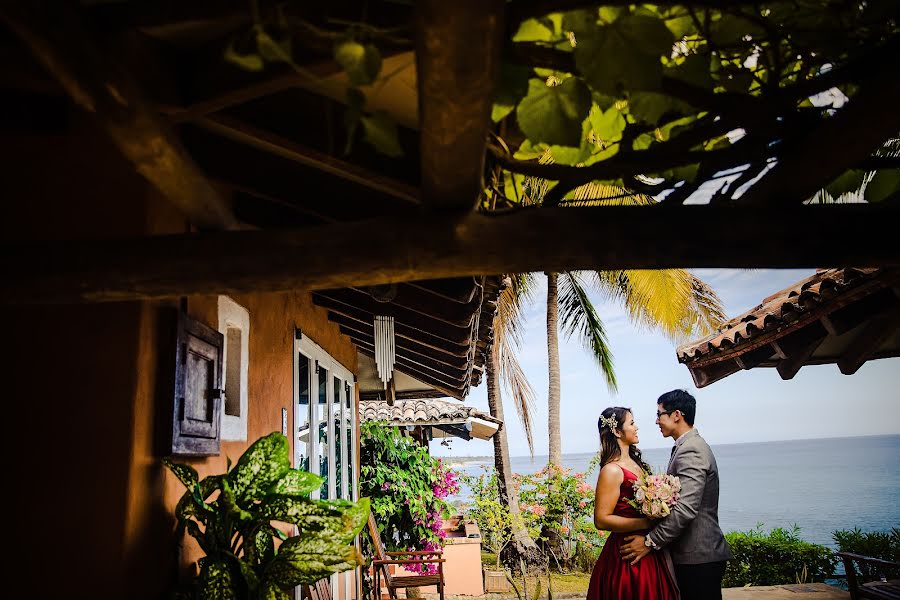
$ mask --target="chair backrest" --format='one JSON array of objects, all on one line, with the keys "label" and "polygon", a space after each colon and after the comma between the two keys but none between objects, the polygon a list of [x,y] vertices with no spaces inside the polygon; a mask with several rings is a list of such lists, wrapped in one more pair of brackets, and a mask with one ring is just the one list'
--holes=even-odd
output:
[{"label": "chair backrest", "polygon": [[378,528],[371,511],[368,518],[368,526],[369,532],[377,559],[382,560],[387,560],[388,558],[385,548],[382,542]]},{"label": "chair backrest", "polygon": [[[385,547],[383,543],[376,523],[373,514],[370,512],[368,519],[368,527],[376,558],[380,560],[388,560],[389,556],[387,555]],[[380,565],[385,585],[390,589],[393,581],[391,570],[387,565]]]},{"label": "chair backrest", "polygon": [[330,579],[326,577],[317,581],[311,585],[306,584],[302,586],[302,591],[303,597],[307,600],[332,600],[332,593],[330,585]]}]

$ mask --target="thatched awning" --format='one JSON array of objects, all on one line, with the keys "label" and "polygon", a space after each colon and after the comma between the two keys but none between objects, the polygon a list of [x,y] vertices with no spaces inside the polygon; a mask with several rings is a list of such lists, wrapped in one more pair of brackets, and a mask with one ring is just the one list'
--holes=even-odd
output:
[{"label": "thatched awning", "polygon": [[867,360],[900,356],[900,271],[893,269],[867,268],[821,269],[811,276],[764,299],[760,305],[729,321],[717,333],[677,347],[678,361],[688,366],[697,387],[703,387],[741,370],[759,367],[775,367],[783,379],[792,379],[803,365],[836,363],[843,374],[854,374]]},{"label": "thatched awning", "polygon": [[360,416],[362,421],[375,421],[384,422],[390,426],[431,429],[434,437],[460,437],[464,439],[478,438],[486,440],[492,438],[503,422],[473,407],[439,399],[420,399],[416,400],[398,400],[391,406],[385,401],[360,401]]}]

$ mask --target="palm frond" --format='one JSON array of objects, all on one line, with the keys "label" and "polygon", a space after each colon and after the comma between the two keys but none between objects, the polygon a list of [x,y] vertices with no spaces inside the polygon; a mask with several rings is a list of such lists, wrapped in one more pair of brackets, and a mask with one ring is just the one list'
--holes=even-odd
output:
[{"label": "palm frond", "polygon": [[694,334],[707,335],[721,328],[728,319],[721,299],[713,288],[691,273],[692,281],[692,312],[694,320],[690,327]]},{"label": "palm frond", "polygon": [[708,285],[685,269],[666,269],[662,270],[632,270],[604,271],[596,273],[594,281],[598,290],[608,298],[621,302],[633,323],[641,327],[659,331],[675,342],[693,335],[709,333],[724,322],[725,316],[721,300]]},{"label": "palm frond", "polygon": [[[532,273],[508,275],[506,285],[498,297],[497,308],[493,321],[494,341],[492,347],[499,370],[499,376],[502,386],[508,390],[517,414],[523,426],[529,446],[530,454],[534,455],[532,415],[536,408],[535,393],[520,364],[516,353],[521,345],[522,309],[532,297],[535,279]],[[502,398],[498,398],[498,402],[502,402]]]},{"label": "palm frond", "polygon": [[563,272],[558,277],[561,327],[568,337],[576,333],[584,345],[592,354],[605,378],[608,388],[612,391],[617,390],[617,385],[613,362],[613,357],[602,321],[588,296],[581,274],[577,272]]}]

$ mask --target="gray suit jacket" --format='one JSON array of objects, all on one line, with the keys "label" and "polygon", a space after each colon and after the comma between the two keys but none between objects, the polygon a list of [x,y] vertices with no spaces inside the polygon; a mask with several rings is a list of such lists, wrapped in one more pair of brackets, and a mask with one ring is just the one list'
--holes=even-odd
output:
[{"label": "gray suit jacket", "polygon": [[677,446],[667,472],[680,478],[682,487],[679,500],[670,515],[661,520],[650,533],[650,537],[659,547],[669,548],[674,564],[697,564],[723,561],[733,558],[718,522],[719,476],[715,458],[709,446],[695,429],[685,434],[681,444]]}]

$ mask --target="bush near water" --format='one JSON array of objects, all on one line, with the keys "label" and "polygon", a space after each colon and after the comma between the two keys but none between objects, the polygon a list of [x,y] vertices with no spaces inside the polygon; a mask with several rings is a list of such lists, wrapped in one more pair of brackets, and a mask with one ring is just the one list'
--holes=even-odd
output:
[{"label": "bush near water", "polygon": [[831,549],[824,546],[803,541],[799,538],[800,530],[796,525],[790,529],[776,528],[766,533],[760,523],[755,529],[745,532],[729,532],[725,536],[733,554],[733,559],[728,561],[722,587],[762,586],[823,581],[834,573],[838,560]]}]

